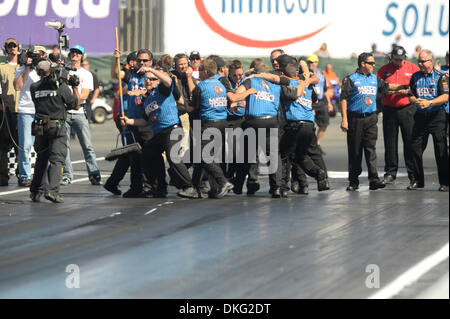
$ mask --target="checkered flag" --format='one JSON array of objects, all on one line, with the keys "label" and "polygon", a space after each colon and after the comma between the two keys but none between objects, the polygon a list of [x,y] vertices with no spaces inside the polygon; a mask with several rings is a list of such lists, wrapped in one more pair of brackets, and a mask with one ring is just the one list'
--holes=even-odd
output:
[{"label": "checkered flag", "polygon": [[[16,174],[16,170],[18,167],[18,159],[15,155],[14,149],[10,149],[12,150],[8,153],[8,163],[9,175],[11,176],[15,176]],[[36,157],[37,155],[33,147],[30,152],[30,153],[31,173],[34,174],[34,170],[36,161]]]}]

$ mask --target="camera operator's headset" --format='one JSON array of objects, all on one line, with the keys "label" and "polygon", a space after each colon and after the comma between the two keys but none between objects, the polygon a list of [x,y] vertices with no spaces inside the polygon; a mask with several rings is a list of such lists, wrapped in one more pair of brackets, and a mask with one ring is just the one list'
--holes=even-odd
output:
[{"label": "camera operator's headset", "polygon": [[13,38],[8,38],[5,42],[3,46],[2,45],[2,50],[4,55],[7,56],[8,52],[7,54],[7,44],[8,44],[14,41],[18,47],[18,49],[19,53],[22,49],[21,43],[20,45],[17,40]]}]

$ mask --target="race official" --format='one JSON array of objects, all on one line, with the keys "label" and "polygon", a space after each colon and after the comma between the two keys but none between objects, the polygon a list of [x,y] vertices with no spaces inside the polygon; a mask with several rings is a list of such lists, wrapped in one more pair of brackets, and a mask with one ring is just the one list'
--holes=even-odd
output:
[{"label": "race official", "polygon": [[[412,131],[414,123],[414,115],[416,111],[416,107],[410,103],[407,89],[399,94],[389,94],[384,97],[382,101],[383,107],[383,130],[385,153],[385,173],[383,182],[386,184],[392,184],[396,178],[398,169],[398,137],[400,128],[403,142],[403,149],[405,164],[410,182],[413,178],[413,160],[411,144],[412,140]],[[381,67],[377,73],[377,76],[389,83],[405,85],[409,85],[413,74],[420,70],[415,64],[406,60],[406,52],[403,47],[399,46],[394,48],[391,54],[391,62]]]},{"label": "race official", "polygon": [[358,56],[358,68],[356,72],[344,78],[341,96],[341,104],[342,120],[341,127],[343,131],[347,133],[349,181],[348,191],[356,191],[359,187],[359,176],[362,172],[361,160],[362,162],[363,151],[368,169],[369,185],[369,190],[376,190],[387,186],[379,179],[376,162],[376,143],[378,135],[378,129],[377,124],[378,120],[376,111],[377,109],[376,99],[378,93],[385,94],[390,90],[399,90],[408,87],[395,84],[390,84],[378,78],[373,72],[375,64],[375,60],[372,53],[363,53]]},{"label": "race official", "polygon": [[414,190],[425,187],[423,163],[423,153],[426,148],[430,133],[433,138],[434,150],[437,167],[440,186],[438,191],[448,192],[449,181],[448,158],[448,154],[445,129],[446,123],[446,117],[445,106],[449,99],[448,76],[433,68],[433,53],[429,50],[423,50],[419,55],[418,63],[420,70],[413,75],[410,84],[411,93],[410,100],[416,107],[417,111],[414,118],[415,121],[412,136],[412,144],[414,163],[413,179],[407,190]]},{"label": "race official", "polygon": [[37,82],[32,84],[30,88],[32,98],[36,112],[32,130],[35,137],[34,147],[37,153],[37,157],[33,179],[30,186],[31,198],[33,202],[39,202],[42,195],[47,199],[55,203],[61,203],[65,201],[59,193],[60,182],[62,175],[62,169],[64,165],[67,151],[67,132],[65,122],[68,109],[79,109],[80,105],[80,97],[75,83],[69,83],[74,85],[73,90],[66,84],[58,85],[54,79],[50,75],[50,61],[40,61],[36,67],[37,73],[42,79]]}]

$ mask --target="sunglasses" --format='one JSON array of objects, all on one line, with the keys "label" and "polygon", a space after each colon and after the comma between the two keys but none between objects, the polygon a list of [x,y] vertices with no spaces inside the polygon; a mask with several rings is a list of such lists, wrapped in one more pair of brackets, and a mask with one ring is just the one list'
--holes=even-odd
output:
[{"label": "sunglasses", "polygon": [[365,63],[371,65],[371,66],[375,66],[376,63],[374,62],[369,62],[365,61]]},{"label": "sunglasses", "polygon": [[154,78],[146,77],[145,80],[152,81],[157,81],[158,79],[159,78]]},{"label": "sunglasses", "polygon": [[82,55],[82,52],[78,50],[71,50],[70,53],[71,54],[73,55],[74,54]]},{"label": "sunglasses", "polygon": [[7,46],[7,48],[14,48],[18,47],[18,45],[14,43],[9,43]]},{"label": "sunglasses", "polygon": [[425,63],[431,60],[429,59],[427,60],[418,60],[418,63],[424,64]]},{"label": "sunglasses", "polygon": [[139,63],[145,63],[151,61],[150,59],[137,59],[136,61]]}]

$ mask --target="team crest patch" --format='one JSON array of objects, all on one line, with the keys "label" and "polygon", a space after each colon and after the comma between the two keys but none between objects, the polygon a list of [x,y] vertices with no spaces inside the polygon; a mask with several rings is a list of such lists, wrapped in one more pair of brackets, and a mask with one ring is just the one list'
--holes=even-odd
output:
[{"label": "team crest patch", "polygon": [[363,101],[366,106],[371,106],[373,103],[372,98],[367,96],[365,97],[364,97]]},{"label": "team crest patch", "polygon": [[265,90],[269,90],[270,88],[268,84],[263,80],[261,81],[261,85]]},{"label": "team crest patch", "polygon": [[218,87],[220,86],[215,86],[214,91],[215,91],[217,95],[221,95],[223,92],[222,88]]}]

